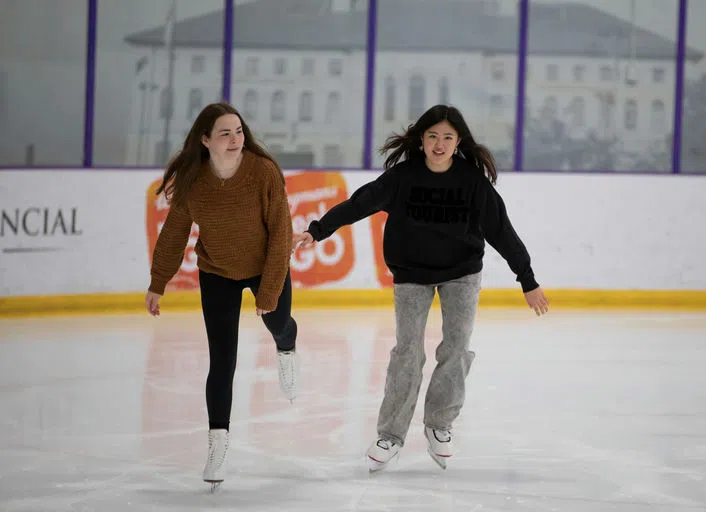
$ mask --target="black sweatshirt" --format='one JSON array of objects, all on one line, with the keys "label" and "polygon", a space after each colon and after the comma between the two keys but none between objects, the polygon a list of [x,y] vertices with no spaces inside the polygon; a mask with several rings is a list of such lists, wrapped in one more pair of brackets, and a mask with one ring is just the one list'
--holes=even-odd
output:
[{"label": "black sweatshirt", "polygon": [[362,186],[347,200],[333,207],[318,221],[313,221],[307,230],[316,241],[324,240],[342,226],[352,224],[381,210],[388,213],[383,240],[384,257],[396,283],[436,284],[481,271],[485,239],[508,263],[525,293],[539,287],[535,280],[527,250],[511,225],[503,200],[488,179],[479,168],[461,157],[454,156],[453,164],[447,172],[435,173],[428,169],[422,157],[413,157],[396,165],[382,174],[375,180]]}]

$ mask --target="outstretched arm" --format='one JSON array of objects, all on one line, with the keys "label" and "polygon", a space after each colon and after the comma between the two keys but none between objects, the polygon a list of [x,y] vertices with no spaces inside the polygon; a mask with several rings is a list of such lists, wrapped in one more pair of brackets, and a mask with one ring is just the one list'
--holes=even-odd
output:
[{"label": "outstretched arm", "polygon": [[398,171],[393,169],[385,172],[375,180],[362,186],[354,192],[350,198],[332,207],[319,221],[312,221],[306,231],[310,234],[313,240],[319,241],[327,238],[342,226],[352,224],[377,212],[388,208],[395,196],[397,189],[397,176]]},{"label": "outstretched arm", "polygon": [[504,202],[499,194],[485,177],[477,186],[475,199],[479,209],[480,224],[487,242],[506,260],[521,286],[529,306],[539,315],[547,312],[549,304],[540,286],[536,281],[531,265],[531,259],[526,248],[513,227],[508,216]]},{"label": "outstretched arm", "polygon": [[287,197],[284,180],[278,169],[273,166],[268,166],[265,220],[268,233],[267,254],[261,280],[256,299],[256,306],[259,312],[269,312],[274,311],[283,288],[289,266],[290,250],[292,235],[292,222]]},{"label": "outstretched arm", "polygon": [[193,221],[187,209],[172,205],[169,210],[167,217],[158,237],[153,254],[151,269],[151,281],[149,287],[149,291],[158,295],[163,295],[167,284],[174,276],[180,268],[188,241]]}]

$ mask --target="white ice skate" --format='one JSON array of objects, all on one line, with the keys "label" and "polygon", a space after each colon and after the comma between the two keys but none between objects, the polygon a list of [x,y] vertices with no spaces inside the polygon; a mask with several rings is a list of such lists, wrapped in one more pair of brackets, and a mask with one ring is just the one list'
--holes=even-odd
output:
[{"label": "white ice skate", "polygon": [[203,474],[203,480],[211,485],[211,492],[214,492],[217,487],[224,481],[224,464],[229,444],[229,432],[225,429],[211,429],[208,434],[208,441],[209,445],[207,462]]},{"label": "white ice skate", "polygon": [[369,469],[370,473],[384,469],[388,463],[399,456],[400,446],[392,441],[384,439],[377,439],[368,450],[367,454]]},{"label": "white ice skate", "polygon": [[424,431],[427,442],[427,451],[432,458],[442,469],[446,469],[447,463],[453,452],[453,443],[451,433],[449,430],[438,430],[425,427]]},{"label": "white ice skate", "polygon": [[292,403],[296,397],[298,389],[299,367],[296,353],[293,349],[292,351],[277,351],[278,361],[278,368],[280,388],[285,397]]}]

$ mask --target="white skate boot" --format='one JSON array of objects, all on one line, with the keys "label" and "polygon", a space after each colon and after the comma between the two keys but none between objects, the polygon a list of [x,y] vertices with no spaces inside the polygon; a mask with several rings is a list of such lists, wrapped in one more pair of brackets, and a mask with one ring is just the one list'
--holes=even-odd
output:
[{"label": "white skate boot", "polygon": [[285,397],[292,403],[297,396],[299,371],[298,359],[295,350],[290,351],[277,351],[279,381],[281,390]]},{"label": "white skate boot", "polygon": [[209,446],[207,463],[204,469],[203,476],[204,481],[211,484],[211,493],[224,481],[224,463],[229,443],[229,432],[225,429],[216,429],[214,430],[209,430],[208,437]]},{"label": "white skate boot", "polygon": [[453,443],[451,433],[449,430],[442,430],[432,429],[425,426],[424,430],[427,441],[427,450],[432,458],[442,469],[446,469],[447,463],[453,452]]},{"label": "white skate boot", "polygon": [[384,439],[378,439],[369,447],[367,454],[369,469],[370,473],[384,469],[391,460],[399,456],[400,447],[401,446],[392,441]]}]

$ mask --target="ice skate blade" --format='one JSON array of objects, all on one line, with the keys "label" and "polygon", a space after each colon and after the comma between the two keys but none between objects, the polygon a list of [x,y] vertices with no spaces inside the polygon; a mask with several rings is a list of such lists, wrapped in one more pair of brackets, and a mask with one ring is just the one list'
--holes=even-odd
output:
[{"label": "ice skate blade", "polygon": [[428,447],[427,450],[432,459],[437,463],[441,469],[447,469],[447,465],[448,457],[443,457],[438,455],[434,453],[430,447]]},{"label": "ice skate blade", "polygon": [[211,493],[215,493],[218,489],[222,483],[223,482],[210,482],[210,491]]},{"label": "ice skate blade", "polygon": [[394,461],[399,458],[399,452],[393,456],[388,462],[379,462],[373,459],[369,456],[366,456],[368,463],[369,473],[376,473],[385,469]]},{"label": "ice skate blade", "polygon": [[370,473],[374,473],[383,470],[386,466],[388,464],[376,461],[369,457],[367,457],[368,464],[368,468]]},{"label": "ice skate blade", "polygon": [[224,480],[203,480],[207,483],[210,484],[210,492],[213,493],[219,488],[223,481]]}]

